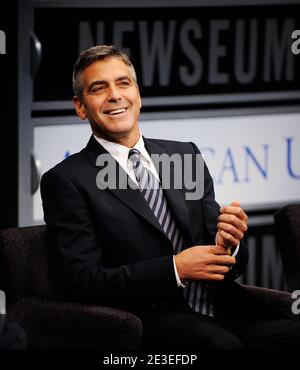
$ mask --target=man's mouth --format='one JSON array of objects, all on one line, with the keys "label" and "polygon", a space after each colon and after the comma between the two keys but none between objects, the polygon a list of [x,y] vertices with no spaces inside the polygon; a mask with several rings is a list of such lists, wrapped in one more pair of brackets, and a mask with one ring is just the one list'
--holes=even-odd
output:
[{"label": "man's mouth", "polygon": [[119,109],[108,110],[104,111],[105,114],[112,115],[116,115],[121,114],[125,112],[126,112],[127,108],[117,108]]}]

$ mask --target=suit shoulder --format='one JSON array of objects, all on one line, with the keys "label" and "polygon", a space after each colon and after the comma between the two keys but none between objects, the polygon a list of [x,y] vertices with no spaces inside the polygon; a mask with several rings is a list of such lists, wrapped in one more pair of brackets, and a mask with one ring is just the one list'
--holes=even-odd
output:
[{"label": "suit shoulder", "polygon": [[47,171],[45,172],[43,176],[46,177],[49,175],[56,173],[68,177],[68,174],[72,175],[77,172],[78,172],[79,168],[86,162],[86,158],[83,154],[83,150],[79,152],[71,155],[63,160]]},{"label": "suit shoulder", "polygon": [[163,147],[168,151],[174,152],[178,151],[186,153],[195,153],[195,144],[190,142],[185,142],[172,140],[158,139],[147,138],[146,140],[149,142],[159,145]]}]

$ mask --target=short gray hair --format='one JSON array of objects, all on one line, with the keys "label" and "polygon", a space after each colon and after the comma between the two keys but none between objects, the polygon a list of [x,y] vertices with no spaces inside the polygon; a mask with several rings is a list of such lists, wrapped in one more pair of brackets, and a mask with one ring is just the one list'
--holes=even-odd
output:
[{"label": "short gray hair", "polygon": [[81,52],[74,66],[72,80],[73,90],[74,94],[80,98],[82,97],[82,87],[80,83],[80,75],[85,69],[96,61],[103,60],[109,57],[116,57],[121,59],[124,64],[128,66],[132,77],[135,83],[137,83],[137,79],[135,70],[127,54],[122,51],[113,45],[97,45]]}]

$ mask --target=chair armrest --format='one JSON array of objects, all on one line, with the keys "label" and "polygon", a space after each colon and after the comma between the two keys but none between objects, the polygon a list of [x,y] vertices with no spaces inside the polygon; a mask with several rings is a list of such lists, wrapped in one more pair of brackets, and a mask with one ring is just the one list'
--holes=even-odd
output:
[{"label": "chair armrest", "polygon": [[121,350],[136,350],[141,347],[142,329],[142,325],[140,319],[128,312],[115,308],[78,303],[71,303],[41,300],[35,297],[29,297],[12,304],[8,308],[8,315],[22,326],[26,333],[28,338],[28,349],[64,349]]},{"label": "chair armrest", "polygon": [[293,314],[292,309],[292,305],[295,300],[292,298],[291,293],[284,291],[276,290],[272,289],[253,286],[243,285],[248,291],[266,304],[270,306],[278,311],[288,318],[292,320],[300,320],[300,315]]}]

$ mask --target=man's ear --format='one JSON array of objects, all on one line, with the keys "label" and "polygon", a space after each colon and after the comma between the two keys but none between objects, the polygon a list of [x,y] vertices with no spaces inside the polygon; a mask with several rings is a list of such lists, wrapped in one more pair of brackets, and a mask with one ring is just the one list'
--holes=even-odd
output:
[{"label": "man's ear", "polygon": [[73,100],[74,106],[77,114],[81,120],[87,119],[86,118],[86,113],[84,105],[79,97],[75,96],[74,95]]},{"label": "man's ear", "polygon": [[140,101],[140,108],[142,108],[142,102],[140,92],[138,84],[137,86],[139,99]]}]

